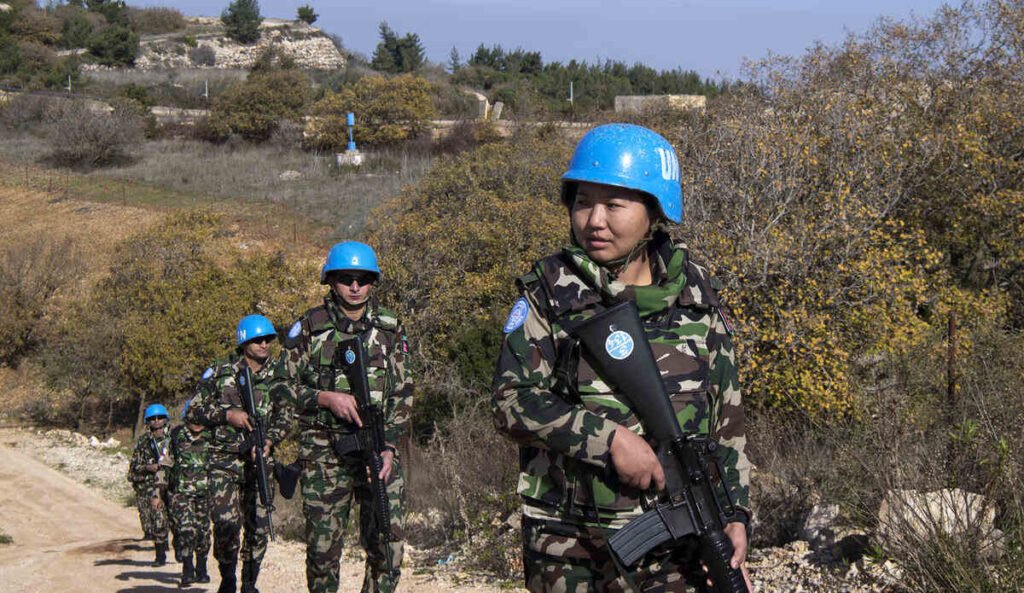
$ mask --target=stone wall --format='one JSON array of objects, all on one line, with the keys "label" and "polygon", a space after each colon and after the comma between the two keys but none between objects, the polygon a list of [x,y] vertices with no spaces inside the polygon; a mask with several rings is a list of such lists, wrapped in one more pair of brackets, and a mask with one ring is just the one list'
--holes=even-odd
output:
[{"label": "stone wall", "polygon": [[703,112],[706,107],[707,98],[702,95],[646,95],[642,96],[615,96],[614,109],[616,113],[640,113],[670,109],[682,111],[695,110]]}]

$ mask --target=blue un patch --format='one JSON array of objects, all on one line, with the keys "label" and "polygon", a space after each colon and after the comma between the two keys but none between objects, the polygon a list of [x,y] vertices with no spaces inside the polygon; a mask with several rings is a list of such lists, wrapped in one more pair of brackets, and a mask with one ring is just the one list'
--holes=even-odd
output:
[{"label": "blue un patch", "polygon": [[347,364],[351,365],[356,361],[356,357],[355,353],[352,349],[348,349],[345,353],[345,360]]},{"label": "blue un patch", "polygon": [[520,297],[514,304],[504,325],[503,332],[507,334],[519,329],[525,323],[529,310],[529,305],[525,297]]},{"label": "blue un patch", "polygon": [[608,336],[605,342],[605,349],[609,356],[616,360],[623,360],[631,355],[634,349],[634,340],[627,332],[620,330],[614,332]]},{"label": "blue un patch", "polygon": [[205,370],[201,376],[201,380],[205,380],[204,381],[209,379],[213,376],[214,372],[213,368],[211,367],[210,367]]},{"label": "blue un patch", "polygon": [[301,322],[297,320],[289,330],[288,335],[289,339],[294,339],[298,337],[301,332]]}]

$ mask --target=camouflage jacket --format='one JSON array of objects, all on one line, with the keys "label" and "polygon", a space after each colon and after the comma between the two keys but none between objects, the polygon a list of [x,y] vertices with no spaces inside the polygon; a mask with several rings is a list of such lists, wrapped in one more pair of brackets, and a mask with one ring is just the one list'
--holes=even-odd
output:
[{"label": "camouflage jacket", "polygon": [[159,461],[159,470],[156,475],[155,489],[167,490],[173,493],[201,496],[207,494],[209,487],[208,478],[209,444],[207,439],[208,429],[194,433],[183,424],[174,428],[171,432],[169,443]]},{"label": "camouflage jacket", "polygon": [[309,310],[291,327],[285,340],[286,349],[275,369],[271,390],[275,397],[285,397],[294,403],[300,430],[299,459],[326,461],[336,459],[332,446],[339,438],[354,432],[356,426],[335,417],[331,411],[318,406],[317,397],[320,390],[349,392],[349,382],[341,366],[335,363],[335,356],[340,353],[339,343],[358,334],[366,349],[368,384],[371,403],[382,406],[384,414],[384,440],[394,447],[407,432],[413,401],[413,382],[406,368],[406,356],[409,351],[408,341],[401,324],[393,313],[370,302],[361,320],[352,321],[340,310],[328,295],[323,305]]},{"label": "camouflage jacket", "polygon": [[157,464],[169,441],[168,431],[165,429],[163,438],[158,439],[153,436],[152,432],[148,431],[137,440],[133,451],[129,466],[128,479],[136,490],[151,490],[156,481],[156,474],[145,470],[145,465]]},{"label": "camouflage jacket", "polygon": [[[236,454],[250,448],[250,434],[227,423],[227,413],[231,408],[244,409],[238,384],[238,377],[246,361],[242,354],[234,354],[226,360],[219,361],[204,372],[197,386],[185,421],[210,428],[207,438],[211,455]],[[269,380],[273,372],[273,366],[269,360],[261,369],[252,373],[255,403],[267,437],[276,445],[286,437],[290,426],[292,414],[288,404],[269,395]]]},{"label": "camouflage jacket", "polygon": [[[634,410],[578,354],[576,343],[561,325],[567,320],[583,319],[619,301],[636,298],[643,287],[630,287],[609,279],[607,272],[583,256],[573,256],[569,249],[539,261],[530,273],[519,279],[521,295],[508,319],[493,386],[492,410],[497,428],[520,445],[521,471],[518,488],[528,517],[596,524],[617,528],[641,513],[641,492],[620,484],[611,465],[610,446],[617,424],[644,434]],[[725,482],[735,500],[749,516],[749,463],[745,454],[744,417],[728,322],[706,270],[690,261],[684,245],[672,246],[667,239],[653,250],[654,289],[671,284],[672,290],[661,293],[644,318],[645,329],[683,433],[713,434],[726,471]],[[673,285],[670,270],[676,270]]]}]

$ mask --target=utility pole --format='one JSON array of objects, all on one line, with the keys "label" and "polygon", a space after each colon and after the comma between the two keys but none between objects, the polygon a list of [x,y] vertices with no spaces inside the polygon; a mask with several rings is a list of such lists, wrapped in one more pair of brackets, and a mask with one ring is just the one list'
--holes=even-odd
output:
[{"label": "utility pole", "polygon": [[69,73],[67,80],[66,90],[68,97],[70,97],[72,92],[72,77]]}]

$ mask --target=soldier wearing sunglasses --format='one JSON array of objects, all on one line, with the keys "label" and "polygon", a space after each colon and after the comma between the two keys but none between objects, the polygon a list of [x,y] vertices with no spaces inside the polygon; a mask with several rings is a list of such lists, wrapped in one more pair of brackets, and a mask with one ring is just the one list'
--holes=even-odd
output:
[{"label": "soldier wearing sunglasses", "polygon": [[[241,593],[258,593],[256,582],[267,546],[269,527],[265,508],[259,504],[253,446],[262,446],[268,469],[273,469],[272,449],[286,436],[291,423],[290,408],[269,395],[269,380],[272,374],[271,347],[276,337],[274,325],[262,315],[248,315],[240,321],[236,330],[236,352],[228,359],[214,364],[203,373],[185,421],[211,428],[209,448],[209,490],[211,494],[210,515],[213,523],[214,551],[221,577],[218,593],[234,593],[237,589],[236,571],[239,553],[242,558]],[[244,410],[238,379],[245,364],[251,371],[253,396],[267,436],[263,444],[250,442],[254,422]],[[273,498],[273,480],[267,482]]]},{"label": "soldier wearing sunglasses", "polygon": [[[319,279],[331,289],[321,305],[306,312],[290,329],[284,341],[287,350],[276,367],[270,393],[293,400],[300,429],[299,453],[307,551],[306,568],[308,590],[312,593],[334,593],[338,588],[344,529],[353,503],[359,505],[360,543],[367,555],[362,591],[394,592],[398,582],[402,558],[404,479],[397,448],[400,438],[406,434],[413,400],[413,386],[404,363],[409,347],[403,328],[394,314],[379,306],[371,296],[381,273],[374,250],[366,244],[348,241],[334,245],[328,254]],[[381,530],[375,525],[366,466],[344,453],[344,447],[337,447],[364,424],[338,354],[345,354],[339,343],[357,336],[361,339],[367,364],[367,382],[371,404],[383,408],[385,449],[381,454],[383,466],[378,477],[385,483],[390,509],[390,525]]]}]

